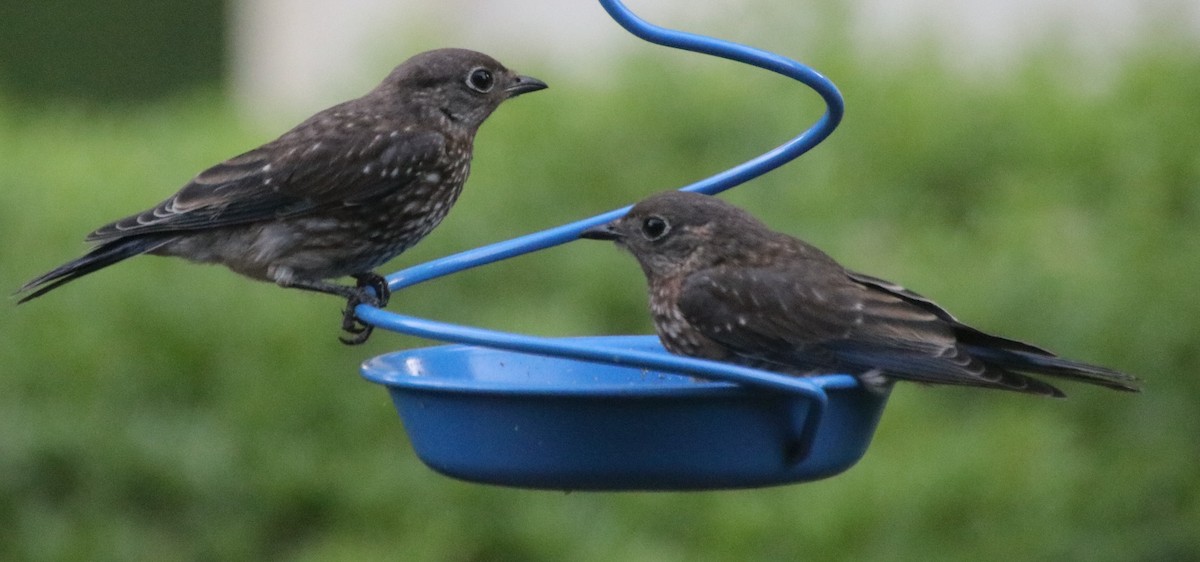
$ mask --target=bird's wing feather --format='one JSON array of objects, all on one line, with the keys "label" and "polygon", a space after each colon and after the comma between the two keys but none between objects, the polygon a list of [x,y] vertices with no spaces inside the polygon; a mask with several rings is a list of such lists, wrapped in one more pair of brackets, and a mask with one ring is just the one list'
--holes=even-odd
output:
[{"label": "bird's wing feather", "polygon": [[781,267],[755,268],[712,268],[690,275],[683,284],[679,307],[684,317],[707,337],[731,349],[750,363],[776,365],[793,372],[839,371],[859,375],[877,369],[890,376],[923,382],[1011,387],[1028,385],[1024,377],[988,367],[958,346],[951,327],[952,317],[922,297],[911,298],[874,283],[860,283],[839,267],[817,261]]},{"label": "bird's wing feather", "polygon": [[849,272],[849,276],[856,281],[894,294],[937,314],[948,322],[954,330],[956,340],[970,355],[985,362],[994,369],[1038,373],[1064,377],[1098,384],[1119,390],[1136,391],[1139,387],[1136,377],[1108,368],[1062,358],[1043,348],[1024,342],[990,334],[961,323],[931,301],[900,286],[870,276]]},{"label": "bird's wing feather", "polygon": [[920,307],[944,320],[953,327],[958,341],[965,345],[987,348],[994,348],[1050,357],[1056,357],[1052,352],[1028,343],[986,333],[962,323],[947,311],[929,299],[894,283],[871,276],[847,270],[846,275],[854,281],[877,290],[885,292]]},{"label": "bird's wing feather", "polygon": [[883,291],[878,291],[847,280],[842,269],[818,262],[807,262],[794,265],[759,267],[719,267],[706,269],[688,276],[681,287],[680,310],[690,322],[738,347],[765,347],[764,351],[781,351],[849,339],[886,344],[890,348],[934,353],[953,343],[945,326],[936,315]]},{"label": "bird's wing feather", "polygon": [[139,234],[219,227],[298,215],[324,206],[368,204],[382,195],[406,188],[445,150],[446,140],[442,134],[429,131],[379,133],[366,128],[325,130],[322,134],[295,134],[299,127],[278,140],[218,164],[202,172],[173,196],[151,209],[106,225],[88,236],[89,242]]}]

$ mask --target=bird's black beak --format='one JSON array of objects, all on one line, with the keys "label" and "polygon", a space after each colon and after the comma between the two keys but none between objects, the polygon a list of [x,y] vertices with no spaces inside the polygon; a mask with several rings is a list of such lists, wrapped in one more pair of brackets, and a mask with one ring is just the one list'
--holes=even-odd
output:
[{"label": "bird's black beak", "polygon": [[601,240],[616,241],[621,239],[622,235],[616,231],[612,223],[606,224],[591,228],[580,233],[580,238],[596,240]]},{"label": "bird's black beak", "polygon": [[523,94],[542,90],[549,87],[546,83],[534,77],[522,75],[518,75],[516,81],[511,85],[505,89],[508,98],[516,97]]}]

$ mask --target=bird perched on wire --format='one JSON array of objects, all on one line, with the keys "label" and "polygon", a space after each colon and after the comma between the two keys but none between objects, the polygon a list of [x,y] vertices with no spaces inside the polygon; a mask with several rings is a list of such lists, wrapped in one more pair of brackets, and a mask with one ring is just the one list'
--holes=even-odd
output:
[{"label": "bird perched on wire", "polygon": [[724,361],[790,374],[846,373],[858,376],[868,388],[881,389],[895,379],[999,389],[1059,397],[1065,396],[1058,388],[1026,374],[1048,375],[1128,391],[1140,390],[1136,378],[1118,371],[1062,358],[1033,345],[984,333],[962,323],[932,301],[893,283],[847,270],[824,252],[798,239],[773,231],[745,211],[713,197],[677,191],[658,194],[638,203],[624,217],[581,233],[584,238],[611,240],[634,255],[647,277],[653,323],[666,350],[678,354]]},{"label": "bird perched on wire", "polygon": [[[195,262],[221,264],[242,275],[288,287],[337,295],[348,299],[342,327],[355,336],[341,340],[349,345],[364,342],[373,328],[358,321],[353,312],[358,303],[385,306],[390,295],[385,279],[371,271],[418,242],[440,223],[458,197],[469,172],[474,138],[480,125],[503,101],[548,87],[543,81],[513,72],[489,56],[465,49],[441,49],[418,54],[396,67],[379,85],[362,97],[322,110],[271,142],[209,168],[156,207],[98,228],[86,240],[99,244],[87,254],[25,283],[17,293],[28,292],[18,303],[26,302],[77,278],[138,254],[182,257]],[[328,280],[346,276],[355,277],[357,286],[339,285]]]}]

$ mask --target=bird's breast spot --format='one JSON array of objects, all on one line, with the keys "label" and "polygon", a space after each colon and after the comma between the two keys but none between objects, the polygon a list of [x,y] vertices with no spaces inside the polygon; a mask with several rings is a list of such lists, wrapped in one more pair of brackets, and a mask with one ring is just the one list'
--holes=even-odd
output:
[{"label": "bird's breast spot", "polygon": [[442,179],[440,174],[436,172],[431,172],[424,175],[424,180],[429,183],[439,183]]}]

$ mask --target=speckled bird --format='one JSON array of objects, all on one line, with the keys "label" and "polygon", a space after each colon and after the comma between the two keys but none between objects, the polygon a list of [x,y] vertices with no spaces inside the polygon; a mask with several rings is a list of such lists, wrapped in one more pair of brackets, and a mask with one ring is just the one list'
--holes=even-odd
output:
[{"label": "speckled bird", "polygon": [[[372,328],[353,317],[356,304],[386,305],[389,293],[384,279],[372,271],[418,242],[440,223],[459,196],[470,169],[474,138],[480,125],[504,100],[546,88],[545,82],[512,71],[485,54],[463,49],[441,49],[418,54],[396,67],[379,85],[362,97],[323,110],[267,144],[206,169],[176,193],[153,208],[98,228],[86,238],[98,245],[87,254],[34,279],[18,289],[24,303],[77,278],[139,254],[182,257],[194,262],[221,264],[247,277],[290,287],[342,296],[348,300],[342,327],[355,336],[341,340],[349,344],[365,342]],[[328,280],[346,276],[355,277],[357,286],[339,285]]]},{"label": "speckled bird", "polygon": [[714,197],[682,192],[666,192],[637,203],[623,218],[582,233],[585,238],[611,240],[634,255],[648,280],[650,306],[655,327],[664,347],[672,353],[724,361],[794,375],[845,373],[857,376],[867,387],[880,391],[896,379],[929,383],[973,386],[1063,397],[1061,390],[1027,374],[1049,375],[1126,391],[1139,390],[1137,378],[1111,369],[1061,358],[1037,346],[985,333],[964,324],[929,299],[887,281],[847,270],[824,252],[796,238],[772,230],[746,212]]}]

